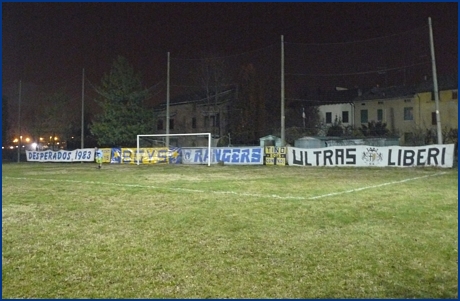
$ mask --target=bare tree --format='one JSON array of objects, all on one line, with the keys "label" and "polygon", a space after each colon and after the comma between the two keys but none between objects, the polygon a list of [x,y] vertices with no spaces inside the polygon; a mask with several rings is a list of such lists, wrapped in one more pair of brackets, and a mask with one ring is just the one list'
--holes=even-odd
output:
[{"label": "bare tree", "polygon": [[30,120],[30,132],[38,142],[38,138],[43,136],[50,137],[49,142],[50,146],[54,149],[56,148],[56,141],[55,137],[58,137],[62,141],[67,139],[71,129],[72,123],[77,115],[73,114],[69,107],[71,99],[63,90],[52,94],[42,94],[35,103],[35,109]]},{"label": "bare tree", "polygon": [[207,55],[207,57],[201,60],[201,63],[198,67],[196,78],[198,82],[198,84],[203,90],[198,92],[200,95],[204,89],[205,99],[205,104],[204,109],[201,113],[204,118],[204,125],[206,130],[216,136],[220,136],[224,134],[224,129],[221,122],[223,113],[224,113],[221,108],[221,102],[229,99],[227,95],[223,95],[223,93],[231,88],[232,76],[229,71],[226,60],[215,55]]},{"label": "bare tree", "polygon": [[232,133],[233,138],[236,143],[247,144],[254,144],[261,136],[265,134],[267,115],[265,104],[265,100],[262,80],[258,75],[253,65],[251,64],[243,65],[240,71],[238,82],[239,91],[238,92],[238,99],[234,102],[233,107],[230,111],[230,130]]}]

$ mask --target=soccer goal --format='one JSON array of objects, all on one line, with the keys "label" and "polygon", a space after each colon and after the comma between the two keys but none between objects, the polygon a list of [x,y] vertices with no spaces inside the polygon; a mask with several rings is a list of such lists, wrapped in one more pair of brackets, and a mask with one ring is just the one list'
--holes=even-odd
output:
[{"label": "soccer goal", "polygon": [[[208,166],[211,166],[212,153],[211,150],[211,133],[185,133],[183,134],[145,134],[137,135],[137,147],[136,151],[137,157],[137,165],[139,165],[142,160],[140,150],[140,140],[143,139],[147,139],[153,142],[157,142],[162,140],[157,139],[159,138],[187,136],[194,136],[198,138],[208,137],[207,138],[207,148],[208,154],[207,158]],[[164,145],[165,147],[169,147],[169,145]]]}]

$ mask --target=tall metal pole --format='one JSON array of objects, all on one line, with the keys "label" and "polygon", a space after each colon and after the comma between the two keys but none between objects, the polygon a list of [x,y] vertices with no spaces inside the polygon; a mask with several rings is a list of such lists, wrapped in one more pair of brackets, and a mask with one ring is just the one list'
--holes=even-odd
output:
[{"label": "tall metal pole", "polygon": [[435,99],[436,120],[437,126],[437,136],[438,144],[442,144],[442,133],[440,116],[439,105],[439,97],[438,88],[437,75],[436,68],[435,55],[433,33],[432,28],[431,17],[429,17],[428,20],[429,26],[430,46],[432,63],[433,85],[433,91]]},{"label": "tall metal pole", "polygon": [[302,113],[303,125],[304,131],[306,127],[306,123],[305,120],[306,118],[305,109],[302,105],[302,111],[303,109]]},{"label": "tall metal pole", "polygon": [[284,37],[285,36],[281,35],[281,142],[281,146],[285,146],[285,88],[284,69]]},{"label": "tall metal pole", "polygon": [[[81,119],[81,149],[85,148],[84,147],[84,89],[85,71],[83,67],[82,74],[82,102]],[[83,164],[83,161],[82,162]]]},{"label": "tall metal pole", "polygon": [[18,108],[18,130],[19,134],[18,139],[18,144],[17,161],[19,164],[20,160],[20,153],[22,136],[21,135],[21,94],[22,86],[22,82],[20,79],[19,84],[19,89]]},{"label": "tall metal pole", "polygon": [[169,131],[170,117],[169,111],[170,91],[170,52],[167,52],[167,86],[166,105],[166,147],[169,147]]}]

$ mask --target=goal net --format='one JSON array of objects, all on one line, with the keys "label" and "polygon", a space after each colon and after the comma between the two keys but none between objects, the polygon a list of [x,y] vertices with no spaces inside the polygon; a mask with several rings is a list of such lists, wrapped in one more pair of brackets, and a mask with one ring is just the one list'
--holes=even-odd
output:
[{"label": "goal net", "polygon": [[172,150],[173,148],[192,147],[207,147],[207,165],[210,166],[212,157],[211,146],[211,133],[184,133],[182,134],[145,134],[137,135],[136,157],[137,165],[138,165],[148,159],[149,153],[143,151],[143,148],[164,147],[168,149],[168,158],[172,157],[174,152]]}]

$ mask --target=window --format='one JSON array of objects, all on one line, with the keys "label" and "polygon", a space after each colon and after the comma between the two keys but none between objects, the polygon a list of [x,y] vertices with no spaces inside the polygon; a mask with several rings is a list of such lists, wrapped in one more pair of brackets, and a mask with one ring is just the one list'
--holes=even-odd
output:
[{"label": "window", "polygon": [[330,112],[326,112],[326,124],[328,124],[332,123],[332,113]]},{"label": "window", "polygon": [[458,99],[458,90],[453,90],[452,93],[452,99]]},{"label": "window", "polygon": [[367,123],[368,121],[368,111],[367,109],[365,110],[361,110],[361,123]]},{"label": "window", "polygon": [[174,129],[174,119],[170,119],[169,122],[169,128],[170,130]]},{"label": "window", "polygon": [[215,116],[205,116],[204,121],[204,126],[205,128],[210,127],[214,127],[215,125]]},{"label": "window", "polygon": [[196,117],[192,117],[192,128],[194,128],[194,130],[197,126],[196,121]]},{"label": "window", "polygon": [[405,107],[404,110],[404,120],[413,120],[413,107]]},{"label": "window", "polygon": [[163,130],[163,120],[161,119],[160,118],[157,122],[157,130]]},{"label": "window", "polygon": [[383,111],[382,109],[378,109],[377,112],[377,121],[383,121]]},{"label": "window", "polygon": [[436,113],[437,112],[432,112],[431,115],[431,123],[432,125],[436,125],[437,124]]},{"label": "window", "polygon": [[342,122],[344,123],[348,123],[349,121],[349,112],[347,111],[342,111]]}]

